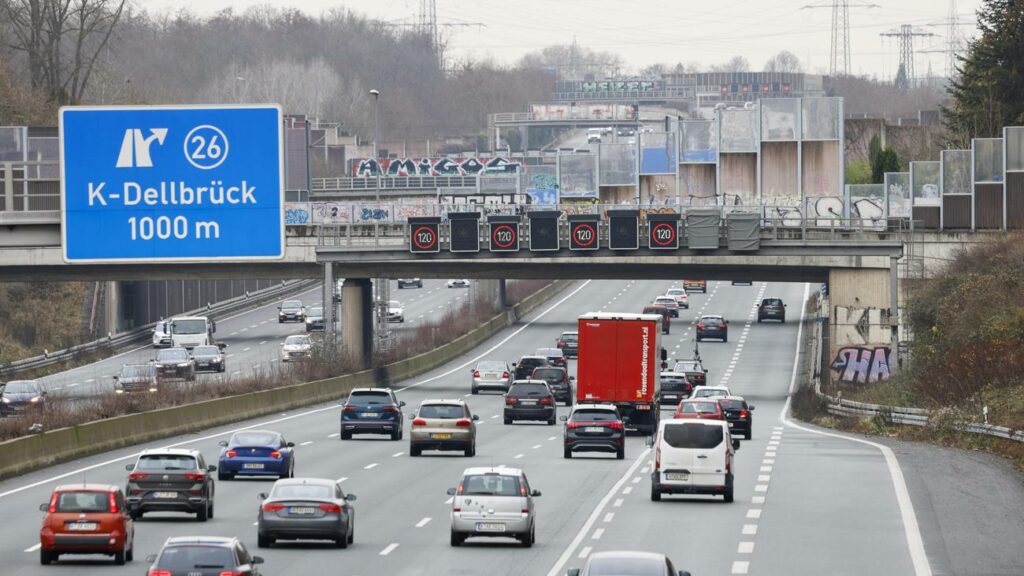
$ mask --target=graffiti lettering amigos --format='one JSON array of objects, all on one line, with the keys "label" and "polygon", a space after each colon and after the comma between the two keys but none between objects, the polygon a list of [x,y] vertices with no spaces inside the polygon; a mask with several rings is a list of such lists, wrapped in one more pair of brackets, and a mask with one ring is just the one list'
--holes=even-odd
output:
[{"label": "graffiti lettering amigos", "polygon": [[889,347],[862,348],[858,347],[845,347],[838,351],[831,365],[832,370],[837,373],[837,378],[840,382],[861,384],[872,383],[889,379],[891,374],[889,359],[890,351]]},{"label": "graffiti lettering amigos", "polygon": [[422,158],[418,161],[408,158],[378,160],[373,158],[363,159],[354,164],[353,177],[371,177],[380,174],[386,176],[441,176],[445,175],[460,176],[480,174],[515,174],[522,167],[520,162],[500,157],[481,159],[471,157],[461,159],[445,157],[441,158]]}]

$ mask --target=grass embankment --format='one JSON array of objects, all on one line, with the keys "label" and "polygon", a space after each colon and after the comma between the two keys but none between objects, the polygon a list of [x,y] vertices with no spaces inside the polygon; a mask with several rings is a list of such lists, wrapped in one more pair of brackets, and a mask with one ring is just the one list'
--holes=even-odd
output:
[{"label": "grass embankment", "polygon": [[0,284],[0,365],[13,361],[43,354],[44,350],[55,351],[85,342],[87,336],[83,327],[83,305],[86,297],[87,283],[18,283]]}]

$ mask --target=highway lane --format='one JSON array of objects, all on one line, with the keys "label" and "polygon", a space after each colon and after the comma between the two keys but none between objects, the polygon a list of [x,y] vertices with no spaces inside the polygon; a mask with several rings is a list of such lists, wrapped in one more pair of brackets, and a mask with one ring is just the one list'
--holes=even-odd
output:
[{"label": "highway lane", "polygon": [[[730,343],[701,343],[700,350],[713,385],[724,381],[756,404],[754,436],[737,454],[736,503],[730,504],[699,498],[669,498],[661,503],[649,502],[649,454],[640,437],[629,437],[624,462],[598,455],[561,459],[561,427],[538,424],[501,425],[501,395],[468,396],[468,372],[477,357],[513,360],[551,342],[563,330],[573,328],[577,315],[591,310],[634,311],[670,285],[664,282],[581,282],[515,327],[505,330],[460,359],[397,388],[409,411],[424,398],[464,396],[481,419],[476,458],[439,454],[410,459],[407,444],[369,437],[338,441],[338,407],[323,406],[154,443],[147,446],[180,445],[199,448],[211,460],[219,453],[216,444],[230,430],[251,424],[279,430],[297,445],[297,474],[344,479],[344,486],[358,496],[355,546],[343,552],[324,545],[285,545],[257,552],[267,559],[264,574],[336,573],[341,574],[559,574],[594,550],[632,548],[661,551],[695,574],[820,574],[823,564],[834,574],[913,574],[889,475],[881,455],[857,444],[788,427],[778,419],[791,379],[797,324],[746,324],[755,302],[762,294],[785,298],[794,321],[805,286],[776,284],[739,287],[710,281],[708,295],[691,295],[691,307],[662,342],[677,357],[687,356],[692,330],[679,329],[702,312],[725,314],[730,320]],[[522,467],[544,496],[538,499],[537,545],[528,551],[507,543],[485,541],[454,550],[448,546],[448,487],[455,485],[464,466],[499,465]],[[0,527],[0,551],[6,559],[5,573],[23,575],[70,569],[76,574],[137,574],[144,562],[120,569],[89,558],[70,567],[38,567],[37,536],[38,503],[45,502],[54,483],[87,480],[124,484],[124,465],[139,446],[65,464],[0,483],[0,498],[11,520]],[[255,549],[256,494],[269,488],[270,481],[217,482],[216,519],[201,525],[186,517],[146,518],[138,524],[138,558],[153,552],[171,535],[198,534],[238,535]]]},{"label": "highway lane", "polygon": [[[222,377],[240,377],[254,370],[275,365],[279,357],[279,345],[287,335],[306,332],[302,323],[277,323],[276,308],[281,302],[274,302],[265,306],[223,318],[217,318],[216,340],[226,342],[227,370]],[[155,357],[156,351],[148,344],[93,363],[42,378],[41,383],[50,393],[73,397],[86,397],[112,392],[114,384],[112,377],[118,373],[122,364],[147,362]],[[446,290],[444,280],[424,280],[424,288],[397,290],[397,283],[392,281],[392,297],[405,304],[407,320],[405,324],[395,323],[391,325],[399,333],[418,324],[439,318],[447,308],[465,300],[467,290]],[[323,291],[318,287],[289,298],[302,300],[307,306],[320,305]],[[201,373],[199,380],[220,378],[222,375]]]}]

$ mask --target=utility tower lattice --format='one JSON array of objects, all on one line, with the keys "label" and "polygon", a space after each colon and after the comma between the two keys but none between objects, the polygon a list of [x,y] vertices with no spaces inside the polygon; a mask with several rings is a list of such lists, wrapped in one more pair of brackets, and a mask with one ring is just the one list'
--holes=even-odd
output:
[{"label": "utility tower lattice", "polygon": [[436,54],[440,44],[440,39],[438,29],[436,0],[420,0],[420,4],[418,26],[419,31],[430,39],[431,45]]},{"label": "utility tower lattice", "polygon": [[881,33],[881,37],[894,37],[898,39],[900,56],[900,63],[895,82],[896,88],[905,91],[909,88],[916,85],[916,79],[914,67],[914,42],[916,37],[932,37],[936,34],[916,29],[914,26],[905,24],[896,29]]},{"label": "utility tower lattice", "polygon": [[848,75],[851,71],[850,27],[849,10],[851,6],[855,8],[878,8],[877,4],[856,3],[852,4],[847,0],[835,0],[830,4],[803,5],[802,9],[809,9],[832,8],[832,16],[831,40],[829,74],[834,77]]}]

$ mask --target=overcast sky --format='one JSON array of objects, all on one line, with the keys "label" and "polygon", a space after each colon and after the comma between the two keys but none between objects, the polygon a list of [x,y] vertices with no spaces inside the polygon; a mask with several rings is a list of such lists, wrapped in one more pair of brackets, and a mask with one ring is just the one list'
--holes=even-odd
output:
[{"label": "overcast sky", "polygon": [[[436,0],[439,23],[479,23],[483,26],[444,28],[452,56],[490,57],[511,64],[525,53],[553,44],[568,44],[575,38],[580,45],[619,54],[630,68],[637,69],[655,63],[698,62],[705,65],[723,62],[736,55],[746,56],[754,70],[760,70],[767,59],[784,48],[798,55],[808,71],[827,72],[831,29],[831,0],[504,0]],[[936,76],[944,73],[945,54],[922,51],[945,49],[951,0],[850,0],[851,65],[854,73],[890,78],[895,74],[899,56],[897,39],[879,36],[903,24],[917,25],[920,31],[937,36],[915,38],[917,76],[925,76],[930,62]],[[175,10],[182,6],[204,16],[231,6],[238,12],[255,5],[296,6],[313,15],[338,6],[375,18],[401,23],[415,23],[421,0],[138,0],[138,4],[152,10]],[[963,36],[975,35],[974,13],[982,0],[956,0]],[[827,6],[815,9],[801,9],[807,5]],[[873,3],[879,7],[860,7]]]}]

